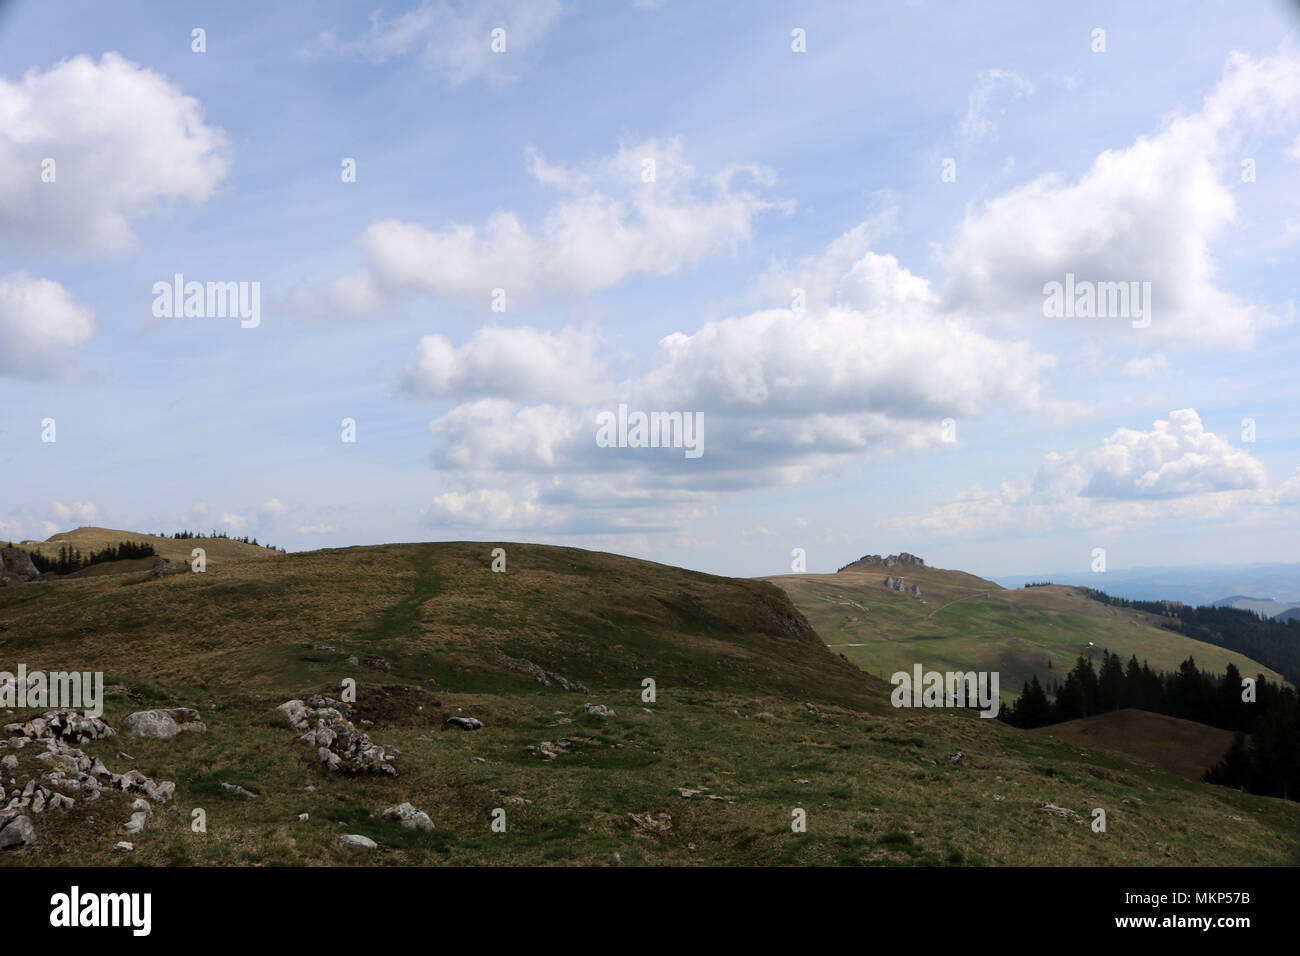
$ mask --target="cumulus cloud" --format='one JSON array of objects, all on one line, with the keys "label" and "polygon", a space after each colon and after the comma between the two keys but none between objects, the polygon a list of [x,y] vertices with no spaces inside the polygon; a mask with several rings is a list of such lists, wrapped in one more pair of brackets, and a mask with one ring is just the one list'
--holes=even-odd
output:
[{"label": "cumulus cloud", "polygon": [[260,507],[260,514],[264,517],[269,518],[276,517],[284,513],[286,508],[278,498],[271,498]]},{"label": "cumulus cloud", "polygon": [[[1055,361],[1024,343],[995,340],[953,314],[942,313],[931,286],[890,257],[870,251],[871,229],[859,227],[830,245],[824,255],[782,270],[776,289],[796,281],[815,293],[786,308],[770,308],[705,323],[692,332],[673,332],[625,379],[611,376],[591,337],[570,332],[553,336],[530,328],[482,330],[459,348],[439,336],[425,337],[411,378],[431,396],[461,402],[429,424],[438,440],[433,460],[443,474],[463,474],[483,491],[504,474],[518,481],[539,473],[565,474],[565,491],[543,486],[534,501],[556,522],[567,509],[609,507],[611,525],[636,501],[685,507],[736,489],[791,484],[832,470],[852,456],[920,450],[941,444],[943,418],[978,418],[999,406],[1030,410],[1040,405],[1040,376]],[[703,413],[703,457],[685,462],[682,450],[605,448],[596,445],[597,413],[612,410],[618,402],[632,410]],[[489,509],[506,513],[506,498],[496,495],[444,499],[441,509]],[[838,293],[832,303],[820,295],[832,288]]]},{"label": "cumulus cloud", "polygon": [[526,327],[510,328],[491,326],[477,330],[470,340],[458,348],[442,335],[430,334],[420,340],[415,364],[408,369],[406,384],[410,390],[426,397],[464,399],[490,396],[535,401],[584,402],[592,398],[602,371],[601,362],[595,357],[596,338],[593,333],[567,329],[557,333]]},{"label": "cumulus cloud", "polygon": [[526,528],[533,527],[543,522],[546,515],[537,502],[537,489],[530,488],[517,498],[507,491],[499,489],[480,489],[465,493],[449,492],[435,497],[430,507],[423,514],[431,522],[479,528]]},{"label": "cumulus cloud", "polygon": [[0,277],[0,375],[38,377],[56,373],[68,367],[73,353],[93,336],[96,327],[93,308],[75,303],[67,289],[52,280],[30,277],[20,271]]},{"label": "cumulus cloud", "polygon": [[1169,419],[1156,421],[1151,431],[1119,429],[1087,457],[1088,482],[1078,493],[1085,497],[1178,497],[1208,492],[1262,487],[1266,482],[1266,473],[1262,464],[1246,451],[1233,446],[1225,439],[1206,430],[1194,408],[1172,411]]},{"label": "cumulus cloud", "polygon": [[60,502],[54,502],[51,507],[56,516],[63,522],[75,521],[79,524],[86,524],[94,522],[100,515],[94,502],[75,502],[70,505],[66,505]]},{"label": "cumulus cloud", "polygon": [[205,123],[200,104],[165,77],[111,52],[97,60],[79,54],[46,70],[32,69],[15,81],[0,75],[0,240],[119,254],[137,245],[130,223],[150,213],[158,203],[180,199],[206,201],[227,171],[225,133]]},{"label": "cumulus cloud", "polygon": [[1104,151],[1075,183],[1057,174],[1045,175],[969,210],[952,240],[938,251],[948,275],[945,302],[998,320],[1043,323],[1044,285],[1071,273],[1085,282],[1152,282],[1152,322],[1141,335],[1189,347],[1250,347],[1258,326],[1270,319],[1260,309],[1217,286],[1213,242],[1236,215],[1236,204],[1227,179],[1239,167],[1232,149],[1244,131],[1294,121],[1300,108],[1300,58],[1280,52],[1261,59],[1238,53],[1229,57],[1222,78],[1196,112],[1171,118],[1160,130],[1122,149]]},{"label": "cumulus cloud", "polygon": [[[535,48],[563,9],[559,0],[470,0],[454,3],[443,0],[428,0],[402,14],[386,18],[381,10],[372,11],[369,30],[357,39],[339,40],[331,30],[322,33],[311,51],[378,64],[418,51],[427,66],[442,73],[452,87],[476,79],[499,81],[511,79],[510,69],[518,63],[518,54]],[[496,53],[492,48],[493,30],[504,29],[505,50]]]},{"label": "cumulus cloud", "polygon": [[526,156],[528,171],[539,184],[564,194],[535,227],[526,226],[514,211],[495,211],[481,226],[452,224],[440,230],[392,219],[372,222],[359,239],[367,261],[363,270],[334,279],[324,290],[298,286],[290,294],[289,305],[301,313],[316,316],[369,314],[418,293],[487,303],[497,288],[508,298],[577,295],[608,288],[635,274],[669,275],[750,239],[756,217],[764,211],[790,205],[759,197],[755,188],[770,186],[771,173],[755,166],[738,165],[704,178],[687,163],[679,139],[621,147],[614,155],[580,167],[555,166],[531,149]]},{"label": "cumulus cloud", "polygon": [[1031,530],[1130,523],[1165,517],[1210,518],[1242,507],[1274,504],[1285,500],[1296,478],[1270,491],[1263,463],[1246,451],[1231,445],[1226,439],[1207,430],[1195,409],[1173,410],[1167,420],[1157,420],[1149,431],[1119,428],[1096,448],[1046,454],[1030,481],[1005,481],[996,488],[970,487],[954,500],[927,513],[890,519],[890,526],[920,528],[946,534],[967,535],[1011,525]]}]

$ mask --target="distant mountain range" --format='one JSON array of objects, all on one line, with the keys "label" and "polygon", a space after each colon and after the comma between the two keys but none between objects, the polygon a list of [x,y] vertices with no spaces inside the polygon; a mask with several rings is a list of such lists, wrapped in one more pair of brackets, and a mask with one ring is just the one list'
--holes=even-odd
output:
[{"label": "distant mountain range", "polygon": [[1045,573],[1000,576],[993,579],[1003,587],[1017,588],[1031,582],[1051,581],[1055,583],[1095,588],[1113,596],[1134,600],[1172,600],[1187,604],[1243,607],[1268,614],[1271,607],[1277,613],[1291,614],[1300,604],[1300,564],[1204,565],[1169,567],[1141,567],[1095,573]]}]

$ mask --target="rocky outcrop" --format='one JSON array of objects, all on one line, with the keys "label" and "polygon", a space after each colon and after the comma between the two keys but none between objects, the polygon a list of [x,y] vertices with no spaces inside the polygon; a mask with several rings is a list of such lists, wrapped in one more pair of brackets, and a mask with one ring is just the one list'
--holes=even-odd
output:
[{"label": "rocky outcrop", "polygon": [[571,681],[557,673],[545,670],[533,662],[523,659],[517,659],[503,655],[503,660],[509,669],[528,675],[544,686],[556,686],[565,691],[578,693],[589,694],[590,690],[579,682]]},{"label": "rocky outcrop", "polygon": [[907,567],[925,567],[925,560],[905,551],[895,555],[882,556],[878,554],[874,555],[866,555],[855,561],[838,569],[839,571],[854,570],[866,570],[878,568]]},{"label": "rocky outcrop", "polygon": [[7,746],[14,749],[21,749],[29,741],[51,738],[67,744],[82,744],[116,735],[114,730],[101,718],[87,716],[74,709],[58,709],[45,712],[24,722],[17,722],[4,725],[4,730],[10,734]]},{"label": "rocky outcrop", "polygon": [[175,784],[170,781],[156,782],[134,769],[122,774],[114,773],[97,757],[92,757],[74,745],[115,736],[115,731],[103,720],[72,709],[50,710],[38,717],[5,725],[4,729],[10,736],[0,746],[12,750],[25,751],[29,746],[43,744],[45,748],[31,759],[47,769],[29,768],[35,775],[18,785],[20,763],[17,754],[7,754],[1,763],[14,784],[11,790],[0,787],[0,799],[8,798],[7,804],[0,812],[0,845],[7,848],[29,845],[36,840],[30,817],[49,811],[71,811],[79,804],[97,801],[105,790],[117,790],[141,795],[148,800],[138,799],[133,803],[131,817],[126,826],[129,833],[141,832],[152,815],[151,803],[169,803],[174,800]]},{"label": "rocky outcrop", "polygon": [[29,554],[22,549],[11,547],[0,548],[0,586],[12,583],[23,583],[33,581],[40,577],[40,573],[33,563]]},{"label": "rocky outcrop", "polygon": [[286,701],[277,708],[296,729],[310,728],[297,739],[315,748],[319,760],[329,771],[350,774],[368,773],[393,776],[398,773],[392,762],[399,752],[394,748],[377,744],[343,715],[342,708],[352,709],[348,704],[317,694],[308,699],[306,703],[297,699]]},{"label": "rocky outcrop", "polygon": [[155,579],[162,578],[166,576],[185,572],[189,570],[189,564],[183,561],[179,562],[172,562],[162,556],[155,556],[148,577]]},{"label": "rocky outcrop", "polygon": [[199,719],[200,715],[197,710],[190,708],[172,708],[163,710],[150,710],[132,713],[123,719],[123,725],[134,737],[161,739],[171,739],[183,732],[206,732],[206,725]]}]

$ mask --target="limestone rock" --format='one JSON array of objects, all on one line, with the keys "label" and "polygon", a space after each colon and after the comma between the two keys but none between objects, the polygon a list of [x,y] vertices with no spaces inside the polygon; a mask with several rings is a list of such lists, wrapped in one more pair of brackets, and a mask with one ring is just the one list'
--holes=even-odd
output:
[{"label": "limestone rock", "polygon": [[346,848],[355,848],[374,849],[378,847],[375,841],[363,835],[357,834],[343,834],[338,837],[336,841],[339,846]]},{"label": "limestone rock", "polygon": [[395,818],[406,828],[424,831],[432,831],[434,827],[432,820],[426,813],[417,809],[410,802],[405,802],[396,806],[388,808],[381,813],[384,818]]},{"label": "limestone rock", "polygon": [[[315,748],[319,759],[331,772],[396,775],[397,771],[392,762],[398,753],[397,749],[377,744],[344,717],[344,712],[350,712],[351,705],[315,693],[305,704],[298,700],[288,701],[278,707],[294,727],[307,730],[298,740]],[[315,727],[310,726],[314,719]]]},{"label": "limestone rock", "polygon": [[0,851],[34,844],[36,840],[36,831],[29,818],[25,815],[20,814],[11,818],[0,832]]},{"label": "limestone rock", "polygon": [[173,708],[142,711],[129,714],[122,723],[133,736],[146,738],[171,739],[183,732],[206,732],[206,725],[199,720],[199,712],[191,708]]}]

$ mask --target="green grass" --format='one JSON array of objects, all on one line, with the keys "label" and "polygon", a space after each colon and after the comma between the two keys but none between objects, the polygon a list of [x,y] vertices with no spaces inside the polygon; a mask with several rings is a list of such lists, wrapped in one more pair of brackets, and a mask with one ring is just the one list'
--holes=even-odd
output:
[{"label": "green grass", "polygon": [[1173,671],[1190,655],[1203,668],[1221,674],[1231,661],[1245,674],[1265,674],[1270,680],[1281,681],[1280,675],[1246,656],[1192,639],[1158,626],[1158,619],[1146,613],[1110,607],[1089,599],[1075,589],[1055,586],[1009,590],[964,573],[930,568],[904,569],[904,581],[920,585],[924,602],[883,587],[884,577],[897,569],[824,575],[785,575],[767,579],[781,587],[832,649],[865,671],[886,680],[897,671],[910,672],[917,662],[928,671],[997,671],[1000,676],[1000,695],[1005,703],[1016,699],[1030,676],[1063,679],[1078,657],[1106,649],[1125,658],[1134,654],[1158,670]]},{"label": "green grass", "polygon": [[[39,846],[0,857],[0,864],[189,865],[1030,865],[1293,864],[1300,861],[1300,806],[1181,779],[1140,763],[952,711],[894,711],[885,685],[830,651],[771,584],[715,577],[578,549],[509,545],[509,573],[490,572],[490,544],[451,543],[324,551],[234,565],[125,587],[111,576],[0,590],[6,659],[48,669],[103,669],[122,690],[107,700],[105,717],[117,727],[128,712],[154,706],[197,706],[210,732],[166,741],[115,739],[86,747],[119,772],[131,766],[177,784],[176,811],[159,811],[130,856],[111,853],[131,802],[122,793],[38,819]],[[328,774],[273,708],[288,697],[335,691],[346,676],[355,679],[372,738],[401,750],[396,778],[352,778]],[[527,660],[590,686],[590,696],[546,688],[503,664],[503,655]],[[430,814],[434,833],[411,832],[379,815],[404,800]],[[1107,834],[1039,810],[1047,802],[1071,808],[1087,821],[1094,806],[1108,810]],[[344,851],[333,842],[340,833],[363,833],[380,843],[379,851]],[[481,732],[442,729],[445,717],[458,711],[484,720]],[[671,831],[650,833],[630,815],[669,812]],[[552,762],[529,747],[579,737]],[[965,610],[938,620],[937,628],[983,626]],[[612,707],[618,715],[605,721],[582,712],[588,699]],[[657,680],[658,701],[642,702],[641,679]],[[791,832],[791,811],[806,810],[808,832]],[[206,811],[207,833],[189,828],[195,807]],[[490,830],[495,808],[506,810],[506,833]],[[35,749],[20,750],[20,775],[33,765]],[[222,781],[254,790],[252,799],[222,789]],[[381,656],[392,670],[364,665]],[[675,788],[703,789],[687,800]]]}]

